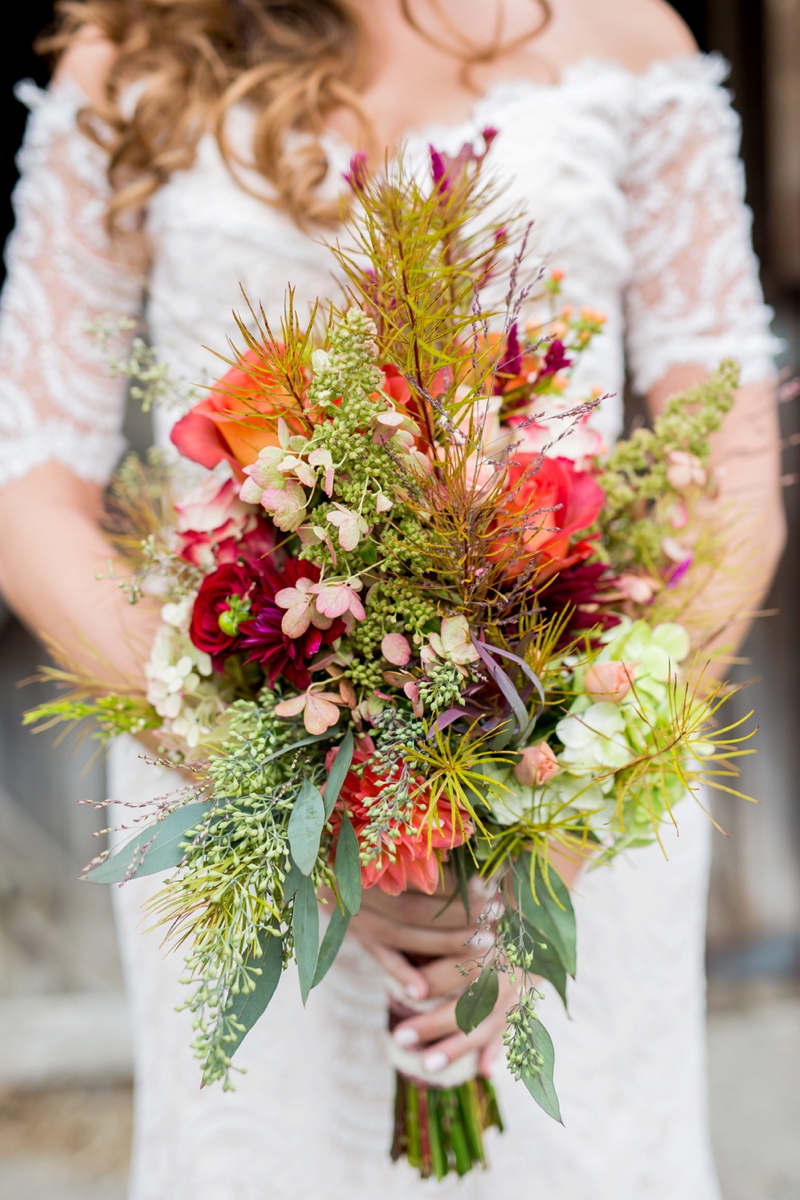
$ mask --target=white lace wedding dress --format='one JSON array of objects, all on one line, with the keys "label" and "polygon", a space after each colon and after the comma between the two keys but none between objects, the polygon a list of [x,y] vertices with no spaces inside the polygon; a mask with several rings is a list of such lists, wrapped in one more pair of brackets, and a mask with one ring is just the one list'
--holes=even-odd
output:
[{"label": "white lace wedding dress", "polygon": [[[423,1194],[513,1200],[711,1200],[718,1196],[706,1117],[703,943],[710,823],[688,799],[680,812],[680,836],[666,836],[669,862],[653,847],[582,878],[578,889],[579,969],[567,1017],[549,990],[541,1014],[553,1037],[564,1127],[551,1122],[501,1067],[496,1078],[507,1132],[489,1136],[490,1172],[423,1185],[406,1165],[388,1162],[393,1087],[385,1043],[385,1003],[380,971],[357,945],[349,943],[304,1012],[295,978],[285,978],[267,1014],[244,1042],[237,1061],[248,1070],[233,1095],[199,1085],[188,1014],[174,1011],[182,996],[180,958],[163,953],[159,935],[141,932],[141,906],[154,881],[134,881],[115,894],[136,1035],[136,1129],[131,1194],[132,1200],[399,1200]],[[737,153],[739,129],[722,84],[723,64],[700,56],[658,63],[639,78],[614,65],[584,61],[552,88],[521,82],[493,87],[465,124],[411,134],[408,152],[423,155],[428,141],[452,152],[486,124],[500,129],[491,159],[535,219],[535,250],[566,272],[566,300],[606,311],[609,323],[580,368],[578,384],[614,393],[597,419],[609,441],[619,433],[625,358],[635,387],[645,393],[673,364],[700,363],[712,369],[724,355],[740,359],[746,382],[771,374],[769,312],[762,304]],[[243,288],[277,318],[290,280],[302,302],[331,291],[329,254],[282,215],[236,185],[208,137],[192,169],[176,173],[152,200],[147,217],[154,262],[147,282],[127,275],[111,258],[101,222],[107,196],[102,155],[75,128],[81,93],[67,85],[44,95],[28,84],[21,94],[32,110],[24,151],[0,333],[0,472],[7,479],[54,458],[88,479],[105,481],[121,451],[122,386],[108,375],[84,325],[102,313],[146,315],[153,341],[175,374],[193,380],[215,375],[215,361],[201,346],[224,349]],[[109,795],[141,803],[171,785],[140,760],[134,743],[121,741],[112,751]],[[347,161],[347,149],[333,137],[329,146],[335,174]],[[165,443],[174,412],[157,413],[158,438]],[[236,135],[246,139],[248,116],[238,113]]]}]

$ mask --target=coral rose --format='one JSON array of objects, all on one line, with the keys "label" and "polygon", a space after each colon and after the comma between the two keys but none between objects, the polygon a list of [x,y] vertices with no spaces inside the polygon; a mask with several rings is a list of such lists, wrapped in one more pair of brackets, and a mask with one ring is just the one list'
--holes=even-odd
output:
[{"label": "coral rose", "polygon": [[590,557],[594,549],[589,541],[573,541],[578,533],[589,528],[599,516],[605,497],[603,491],[591,474],[578,470],[568,458],[541,458],[533,453],[515,452],[508,468],[508,497],[503,503],[497,519],[497,532],[490,554],[503,563],[507,574],[511,576],[521,573],[529,564],[530,556],[538,556],[542,562],[545,577]]},{"label": "coral rose", "polygon": [[303,433],[303,426],[297,416],[292,415],[293,400],[265,370],[262,359],[255,351],[249,350],[239,359],[243,365],[233,367],[209,389],[209,396],[197,404],[172,428],[171,440],[182,455],[208,468],[212,468],[222,461],[227,461],[241,481],[243,467],[255,462],[261,449],[266,446],[278,446],[277,420],[281,416],[286,420],[291,433]]},{"label": "coral rose", "polygon": [[587,671],[584,685],[586,693],[597,703],[604,702],[620,703],[629,692],[636,673],[637,664],[618,661],[607,661],[593,664]]},{"label": "coral rose", "polygon": [[559,772],[559,764],[552,750],[546,741],[526,748],[521,753],[521,760],[513,769],[514,778],[524,786],[531,787],[544,786]]}]

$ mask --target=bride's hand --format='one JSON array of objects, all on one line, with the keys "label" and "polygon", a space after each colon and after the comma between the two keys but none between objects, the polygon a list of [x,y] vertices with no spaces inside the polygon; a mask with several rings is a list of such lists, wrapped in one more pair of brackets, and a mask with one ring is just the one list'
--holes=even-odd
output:
[{"label": "bride's hand", "polygon": [[[516,1001],[516,993],[505,974],[499,974],[500,994],[493,1013],[468,1036],[459,1031],[455,1017],[456,997],[480,971],[481,961],[493,944],[492,915],[487,909],[491,896],[474,884],[469,888],[470,910],[468,915],[458,895],[447,908],[448,892],[440,890],[433,897],[411,892],[392,898],[375,889],[364,893],[361,911],[349,928],[358,941],[402,986],[412,1001],[443,996],[442,1004],[431,1011],[403,1020],[393,1034],[405,1049],[425,1049],[425,1068],[434,1072],[471,1050],[479,1051],[479,1068],[488,1075],[502,1043],[507,1011]],[[403,952],[433,957],[433,961],[415,968]]]},{"label": "bride's hand", "polygon": [[[469,977],[457,968],[477,958],[481,959],[493,944],[492,922],[484,911],[491,897],[473,883],[469,889],[470,910],[468,915],[459,895],[448,904],[452,891],[439,890],[432,897],[411,891],[397,896],[387,896],[376,888],[363,892],[361,911],[351,922],[350,931],[367,951],[398,981],[412,1000],[451,995],[464,989]],[[405,953],[430,957],[433,961],[417,968],[410,963]]]},{"label": "bride's hand", "polygon": [[423,1052],[422,1062],[425,1070],[435,1073],[470,1051],[478,1051],[480,1073],[489,1077],[502,1046],[508,1011],[519,1001],[519,979],[512,985],[506,972],[498,972],[499,994],[493,1010],[470,1034],[464,1034],[458,1027],[455,1014],[457,1000],[453,999],[430,1011],[406,1019],[395,1027],[392,1034],[404,1049]]}]

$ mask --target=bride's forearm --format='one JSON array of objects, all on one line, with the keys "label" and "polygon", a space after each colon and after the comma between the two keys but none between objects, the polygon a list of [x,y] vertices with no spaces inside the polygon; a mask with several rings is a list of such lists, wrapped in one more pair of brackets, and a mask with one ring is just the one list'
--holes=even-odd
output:
[{"label": "bride's forearm", "polygon": [[158,618],[158,606],[146,600],[132,607],[119,587],[107,578],[112,552],[98,525],[101,506],[101,488],[77,478],[65,465],[48,463],[0,489],[0,589],[8,604],[34,633],[52,639],[89,673],[115,686],[143,686],[142,664],[146,660]]},{"label": "bride's forearm", "polygon": [[[745,637],[754,613],[760,608],[780,559],[785,540],[785,518],[781,493],[780,434],[774,384],[767,382],[742,387],[721,429],[712,439],[712,465],[718,490],[714,500],[704,502],[699,514],[724,544],[724,559],[708,584],[696,595],[687,614],[694,629],[705,631],[704,651],[736,651]],[[669,397],[706,378],[708,373],[700,367],[673,368],[647,398],[652,416],[658,415]]]}]

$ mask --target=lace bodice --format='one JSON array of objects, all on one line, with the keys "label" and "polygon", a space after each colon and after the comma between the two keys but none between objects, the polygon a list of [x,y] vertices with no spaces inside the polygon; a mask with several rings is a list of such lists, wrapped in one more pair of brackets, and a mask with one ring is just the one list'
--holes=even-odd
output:
[{"label": "lace bodice", "polygon": [[[611,395],[594,418],[608,441],[619,433],[626,352],[634,386],[643,393],[674,364],[699,363],[712,369],[726,354],[741,360],[745,381],[769,374],[773,344],[758,282],[738,151],[739,124],[721,84],[725,69],[721,60],[697,56],[660,62],[640,77],[611,64],[588,60],[570,68],[558,86],[539,86],[527,81],[493,86],[463,125],[429,128],[408,135],[408,154],[424,157],[429,140],[452,152],[487,124],[500,129],[491,156],[509,201],[521,200],[534,220],[533,252],[566,272],[566,301],[601,309],[609,318],[604,332],[586,354],[573,383],[578,392],[596,386]],[[74,117],[86,98],[69,82],[44,93],[25,83],[18,93],[32,111],[20,160],[22,177],[14,196],[18,224],[7,250],[8,273],[0,325],[0,481],[22,475],[38,463],[58,459],[86,479],[106,480],[122,448],[123,383],[110,375],[84,327],[103,313],[138,318],[145,311],[152,340],[175,376],[194,382],[215,378],[219,364],[203,346],[226,350],[226,336],[236,333],[231,311],[242,308],[241,288],[277,319],[287,283],[295,285],[300,303],[332,293],[331,256],[322,243],[304,234],[281,212],[239,187],[222,162],[213,137],[202,139],[194,166],[175,173],[150,202],[146,226],[153,250],[150,279],[139,280],[114,259],[101,221],[108,194],[103,153],[77,130]],[[328,143],[333,187],[349,157],[348,148],[332,135]],[[165,442],[176,412],[156,413],[159,441]],[[233,134],[246,143],[249,115],[238,109]]]}]

